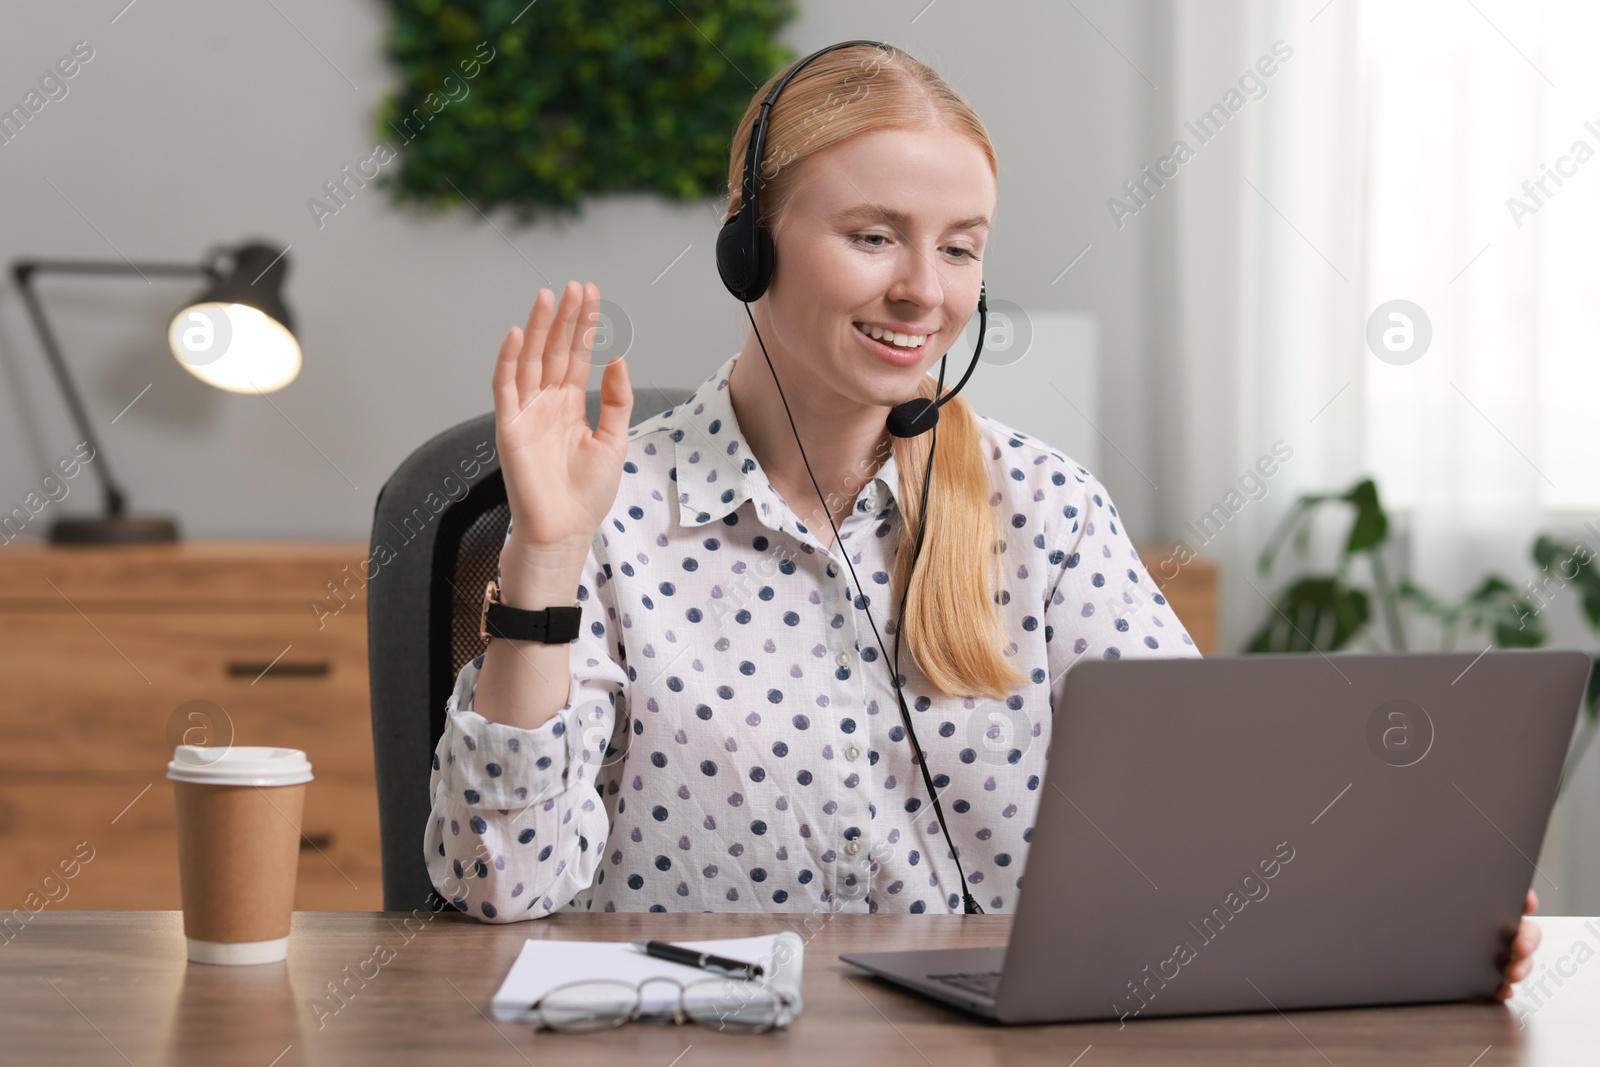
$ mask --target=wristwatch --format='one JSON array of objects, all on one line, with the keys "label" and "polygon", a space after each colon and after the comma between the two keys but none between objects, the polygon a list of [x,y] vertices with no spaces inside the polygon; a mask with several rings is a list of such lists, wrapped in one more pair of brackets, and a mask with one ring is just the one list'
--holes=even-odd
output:
[{"label": "wristwatch", "polygon": [[581,608],[577,606],[557,606],[539,610],[513,609],[501,602],[501,591],[497,580],[490,580],[486,587],[479,634],[486,641],[494,637],[540,642],[548,644],[568,643],[577,640],[581,618]]}]

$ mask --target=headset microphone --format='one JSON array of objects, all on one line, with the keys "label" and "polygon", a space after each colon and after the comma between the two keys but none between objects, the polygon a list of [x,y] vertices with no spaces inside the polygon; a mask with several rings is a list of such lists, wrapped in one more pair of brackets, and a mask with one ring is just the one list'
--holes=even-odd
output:
[{"label": "headset microphone", "polygon": [[[775,248],[770,231],[761,220],[759,207],[758,168],[767,132],[770,110],[780,91],[797,72],[819,56],[837,49],[866,44],[891,52],[901,51],[893,46],[871,40],[852,40],[824,47],[796,63],[769,91],[750,130],[741,183],[740,210],[724,224],[718,235],[715,252],[719,275],[731,294],[743,302],[782,401],[806,468],[834,535],[835,549],[841,546],[838,530],[806,458],[794,420],[749,306],[767,290],[775,268]],[[986,289],[981,281],[977,308],[980,318],[979,336],[968,369],[951,393],[943,393],[945,358],[941,359],[936,401],[920,396],[892,408],[885,427],[892,436],[909,438],[934,429],[926,465],[917,536],[900,605],[892,670],[893,685],[903,723],[940,829],[958,871],[964,913],[984,913],[969,890],[960,858],[951,838],[939,798],[904,700],[898,668],[900,640],[908,591],[928,525],[927,508],[939,410],[967,383],[980,357],[987,326]],[[881,649],[884,645],[847,552],[840,551]]]},{"label": "headset microphone", "polygon": [[[986,288],[980,281],[980,293],[977,307],[980,318],[979,338],[967,371],[952,390],[935,401],[924,397],[918,397],[894,407],[889,414],[886,427],[889,433],[900,438],[912,438],[935,427],[938,421],[939,409],[963,388],[975,368],[982,350],[983,339],[986,332]],[[942,389],[942,370],[940,384]]]}]

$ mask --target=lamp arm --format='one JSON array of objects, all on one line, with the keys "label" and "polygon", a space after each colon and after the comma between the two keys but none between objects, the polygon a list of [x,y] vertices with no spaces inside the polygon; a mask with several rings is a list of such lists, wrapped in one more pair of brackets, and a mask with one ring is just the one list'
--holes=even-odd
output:
[{"label": "lamp arm", "polygon": [[91,427],[79,393],[63,357],[32,283],[35,273],[48,273],[186,276],[219,277],[217,269],[209,264],[136,264],[116,261],[18,260],[12,264],[13,274],[45,353],[80,433],[93,450],[99,461],[93,465],[103,487],[106,511],[109,516],[121,517],[126,511],[126,495],[113,477],[109,463]]}]

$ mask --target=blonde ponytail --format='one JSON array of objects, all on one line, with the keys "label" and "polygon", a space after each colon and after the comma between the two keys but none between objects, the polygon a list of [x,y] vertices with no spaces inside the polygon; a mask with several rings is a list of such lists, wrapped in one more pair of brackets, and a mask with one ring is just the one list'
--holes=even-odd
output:
[{"label": "blonde ponytail", "polygon": [[[931,519],[911,585],[900,640],[929,681],[947,695],[1003,697],[1026,679],[1004,656],[1010,646],[998,618],[1003,561],[998,550],[1002,535],[989,497],[992,491],[978,423],[973,410],[958,395],[939,409],[938,442],[928,505]],[[913,438],[895,438],[893,445],[900,483],[897,501],[903,522],[893,576],[894,603],[897,609],[910,571],[921,515],[921,490],[934,433],[928,432]],[[934,378],[924,377],[917,394],[932,399],[938,386]]]}]

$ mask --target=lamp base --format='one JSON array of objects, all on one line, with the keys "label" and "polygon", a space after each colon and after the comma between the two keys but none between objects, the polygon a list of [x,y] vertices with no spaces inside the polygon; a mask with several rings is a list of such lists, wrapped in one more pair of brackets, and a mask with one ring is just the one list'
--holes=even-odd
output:
[{"label": "lamp base", "polygon": [[174,519],[156,516],[125,516],[65,517],[56,520],[49,529],[49,542],[56,545],[91,545],[173,543],[179,540],[177,525]]}]

